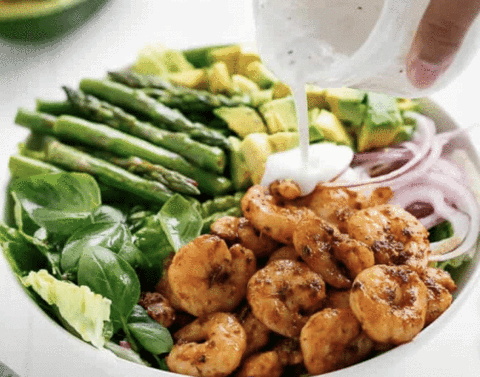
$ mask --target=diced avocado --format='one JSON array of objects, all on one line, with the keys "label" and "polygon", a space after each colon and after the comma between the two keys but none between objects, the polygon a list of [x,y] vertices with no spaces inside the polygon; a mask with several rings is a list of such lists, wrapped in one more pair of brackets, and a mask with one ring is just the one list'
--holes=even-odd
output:
[{"label": "diced avocado", "polygon": [[207,75],[205,69],[191,69],[193,70],[182,71],[184,72],[169,73],[168,78],[172,83],[177,85],[195,89],[207,89],[208,87]]},{"label": "diced avocado", "polygon": [[286,151],[294,148],[299,146],[299,136],[298,132],[279,132],[268,136],[268,139],[270,143],[273,153]]},{"label": "diced avocado", "polygon": [[265,164],[272,151],[271,145],[269,141],[268,134],[262,133],[251,133],[241,143],[240,150],[250,173],[253,184],[259,184],[265,171]]},{"label": "diced avocado", "polygon": [[325,99],[329,106],[331,112],[335,114],[339,120],[350,122],[353,126],[357,126],[361,125],[365,115],[367,107],[365,103],[365,99],[366,93],[355,89],[345,88],[335,88],[326,90]]},{"label": "diced avocado", "polygon": [[353,146],[353,141],[340,120],[331,112],[327,110],[323,109],[314,108],[314,109],[309,110],[309,126],[310,130],[315,129],[324,136],[324,139],[340,144],[351,146]]},{"label": "diced avocado", "polygon": [[292,94],[291,88],[286,84],[282,82],[279,81],[274,84],[272,88],[273,92],[273,99],[278,99],[286,97],[293,95]]},{"label": "diced avocado", "polygon": [[224,45],[212,45],[208,46],[196,47],[190,49],[182,50],[183,54],[188,61],[196,68],[203,68],[209,66],[211,63],[209,57],[212,52],[217,49],[221,49],[225,47],[234,46],[236,45],[232,44],[226,44]]},{"label": "diced avocado", "polygon": [[267,133],[267,128],[262,119],[255,109],[247,106],[237,106],[235,107],[222,107],[214,109],[213,111],[216,116],[224,120],[227,124],[229,129],[235,132],[242,139],[252,133]]},{"label": "diced avocado", "polygon": [[397,103],[400,111],[418,111],[420,110],[420,106],[418,102],[418,101],[406,98],[397,98]]},{"label": "diced avocado", "polygon": [[306,85],[306,95],[307,99],[308,109],[317,108],[321,109],[329,107],[326,100],[326,96],[327,90],[323,88],[318,87],[314,85],[308,84],[310,85]]},{"label": "diced avocado", "polygon": [[178,50],[170,49],[160,44],[156,44],[147,46],[140,50],[133,68],[137,72],[147,74],[162,75],[166,73],[173,73],[186,71],[194,69],[194,66],[188,62],[182,52]]},{"label": "diced avocado", "polygon": [[298,131],[296,111],[294,100],[292,96],[273,100],[260,106],[259,110],[266,122],[269,134],[273,134],[279,132]]},{"label": "diced avocado", "polygon": [[[357,150],[361,152],[375,148],[388,146],[393,144],[402,133],[409,131],[405,126],[395,97],[389,96],[384,94],[369,92],[367,96],[367,101],[368,109],[363,123],[357,135]],[[407,127],[412,127],[410,124]]]},{"label": "diced avocado", "polygon": [[254,61],[249,63],[246,68],[244,74],[246,77],[258,84],[261,89],[267,89],[273,86],[279,80],[274,76],[272,72],[269,71],[265,65],[258,61]]},{"label": "diced avocado", "polygon": [[256,91],[259,91],[260,89],[257,84],[249,79],[242,75],[237,74],[233,74],[231,78],[232,78],[234,90],[237,92],[247,93],[249,94]]},{"label": "diced avocado", "polygon": [[213,64],[206,70],[209,87],[210,92],[215,93],[233,93],[233,82],[229,74],[227,66],[224,62],[218,62]]},{"label": "diced avocado", "polygon": [[243,75],[245,75],[247,70],[248,65],[253,62],[259,62],[261,61],[260,56],[256,53],[254,52],[242,51],[239,57],[236,74],[237,73]]},{"label": "diced avocado", "polygon": [[250,94],[252,101],[253,106],[258,107],[264,104],[265,103],[272,101],[273,97],[273,90],[271,89],[265,89],[261,90],[255,91]]},{"label": "diced avocado", "polygon": [[91,17],[108,1],[106,0],[54,0],[49,1],[0,1],[0,36],[11,40],[37,42],[44,42],[49,40],[58,39],[85,23]]},{"label": "diced avocado", "polygon": [[222,47],[214,49],[209,51],[208,55],[208,59],[211,64],[218,62],[223,62],[226,64],[229,74],[231,75],[237,72],[237,67],[239,58],[241,54],[241,45],[232,45],[230,46]]},{"label": "diced avocado", "polygon": [[228,140],[230,144],[230,169],[231,179],[235,190],[238,191],[246,190],[252,183],[249,170],[247,166],[243,155],[240,148],[241,144],[241,140],[234,136],[230,136]]}]

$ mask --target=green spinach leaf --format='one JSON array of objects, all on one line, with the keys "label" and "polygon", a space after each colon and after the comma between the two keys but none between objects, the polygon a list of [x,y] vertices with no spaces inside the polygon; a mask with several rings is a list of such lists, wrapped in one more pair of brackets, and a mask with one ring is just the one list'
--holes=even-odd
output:
[{"label": "green spinach leaf", "polygon": [[20,277],[27,275],[31,271],[36,271],[48,267],[48,261],[45,255],[40,251],[38,247],[29,241],[21,232],[2,223],[0,223],[0,245],[5,257],[15,274]]},{"label": "green spinach leaf", "polygon": [[77,276],[79,285],[86,285],[94,292],[99,294],[111,300],[111,318],[115,333],[120,328],[126,329],[127,320],[138,301],[140,296],[140,285],[137,274],[131,265],[116,254],[106,248],[99,246],[90,246],[82,255],[79,261],[78,274]]},{"label": "green spinach leaf", "polygon": [[124,223],[126,219],[125,215],[119,210],[113,207],[106,205],[101,205],[95,212],[93,216],[94,220],[93,219],[94,223],[101,223],[105,222],[109,223],[113,222]]},{"label": "green spinach leaf", "polygon": [[63,234],[69,234],[81,226],[92,222],[92,214],[101,204],[100,190],[96,181],[92,176],[82,173],[50,173],[21,178],[14,181],[11,186],[11,192],[15,194],[24,209],[35,223],[44,228],[49,232]]},{"label": "green spinach leaf", "polygon": [[120,222],[101,222],[99,223],[89,224],[77,230],[73,234],[67,241],[62,251],[61,260],[61,267],[63,271],[75,271],[78,266],[78,262],[84,251],[91,246],[101,246],[110,250],[117,254],[134,267],[134,268],[141,264],[142,260],[142,253],[134,244],[132,235],[126,225]]},{"label": "green spinach leaf", "polygon": [[159,212],[160,219],[162,227],[172,247],[177,251],[182,247],[200,235],[203,224],[202,218],[198,211],[192,206],[190,202],[177,193],[167,201]]},{"label": "green spinach leaf", "polygon": [[157,355],[164,353],[169,352],[173,346],[173,340],[170,331],[149,317],[146,311],[140,305],[136,305],[133,309],[128,321],[127,325],[130,331],[142,346],[144,348],[152,354]]}]

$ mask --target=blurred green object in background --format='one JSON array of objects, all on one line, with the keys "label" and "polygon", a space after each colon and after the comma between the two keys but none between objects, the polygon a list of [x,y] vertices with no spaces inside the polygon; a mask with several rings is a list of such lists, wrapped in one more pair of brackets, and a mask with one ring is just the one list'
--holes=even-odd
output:
[{"label": "blurred green object in background", "polygon": [[0,0],[0,38],[22,42],[44,42],[59,38],[83,24],[105,4],[108,0]]}]

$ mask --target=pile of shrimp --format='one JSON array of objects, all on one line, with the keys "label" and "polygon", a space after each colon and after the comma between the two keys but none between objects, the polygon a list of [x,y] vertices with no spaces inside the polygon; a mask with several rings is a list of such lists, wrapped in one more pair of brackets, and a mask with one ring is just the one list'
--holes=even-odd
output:
[{"label": "pile of shrimp", "polygon": [[298,185],[291,180],[273,182],[269,187],[252,186],[241,200],[243,217],[222,217],[212,225],[210,234],[202,235],[183,247],[165,263],[165,273],[153,292],[143,293],[140,303],[154,319],[172,331],[176,343],[166,359],[170,371],[185,375],[208,377],[275,377],[307,374],[316,375],[333,371],[352,365],[411,340],[450,306],[456,285],[447,272],[430,266],[428,260],[430,252],[428,232],[414,216],[400,207],[387,203],[394,193],[387,187],[379,188],[367,195],[347,188],[329,188],[318,185],[312,193],[302,197]]}]

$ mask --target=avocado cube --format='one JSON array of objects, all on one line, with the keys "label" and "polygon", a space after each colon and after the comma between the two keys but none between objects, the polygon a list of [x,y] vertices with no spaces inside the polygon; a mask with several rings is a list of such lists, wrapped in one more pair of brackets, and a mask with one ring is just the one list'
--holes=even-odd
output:
[{"label": "avocado cube", "polygon": [[340,120],[330,111],[323,109],[314,108],[308,112],[309,120],[309,126],[310,134],[313,132],[312,129],[316,129],[319,133],[323,134],[325,140],[331,141],[340,144],[351,146],[353,146],[353,141]]},{"label": "avocado cube", "polygon": [[258,61],[254,61],[249,63],[245,70],[244,75],[251,80],[258,84],[261,89],[267,89],[273,86],[278,80],[271,71],[270,72],[264,64]]},{"label": "avocado cube", "polygon": [[418,101],[412,99],[404,98],[397,98],[397,102],[399,109],[401,112],[408,111],[418,111],[420,110],[420,106],[418,102]]},{"label": "avocado cube", "polygon": [[246,190],[252,183],[250,173],[240,147],[241,145],[241,140],[234,136],[229,136],[228,140],[230,144],[230,173],[232,182],[235,190],[240,191]]},{"label": "avocado cube", "polygon": [[265,171],[265,165],[269,155],[273,152],[268,138],[268,134],[264,133],[253,133],[248,135],[241,143],[240,150],[250,173],[253,184],[259,184],[261,181]]},{"label": "avocado cube", "polygon": [[213,64],[219,62],[223,62],[226,64],[229,74],[231,75],[237,72],[237,67],[240,55],[241,55],[241,46],[236,44],[229,46],[217,48],[209,51],[208,55],[208,59],[212,65]]},{"label": "avocado cube", "polygon": [[237,74],[233,74],[231,78],[232,78],[234,88],[235,92],[238,92],[250,94],[254,92],[261,90],[257,84],[246,77],[242,75]]},{"label": "avocado cube", "polygon": [[397,137],[402,138],[402,133],[408,133],[409,131],[405,126],[395,97],[379,93],[369,92],[367,95],[367,102],[368,108],[367,113],[361,128],[357,135],[357,150],[361,152],[375,148],[388,146],[393,144]]},{"label": "avocado cube", "polygon": [[306,93],[308,109],[317,108],[321,109],[329,107],[326,100],[326,96],[327,90],[314,85],[308,84],[306,87]]},{"label": "avocado cube", "polygon": [[248,65],[253,62],[261,62],[260,56],[255,52],[248,52],[242,51],[240,55],[238,61],[236,74],[237,73],[245,76],[246,74]]},{"label": "avocado cube", "polygon": [[366,112],[367,106],[365,102],[366,93],[359,90],[347,88],[335,88],[326,90],[325,99],[329,106],[331,112],[336,115],[339,120],[349,122],[354,126],[360,126],[362,123]]},{"label": "avocado cube", "polygon": [[279,132],[272,135],[267,136],[271,146],[271,148],[273,153],[281,152],[292,149],[299,146],[299,132]]},{"label": "avocado cube", "polygon": [[271,89],[265,89],[261,90],[255,91],[250,94],[253,106],[258,107],[268,102],[272,101],[273,97],[273,90]]},{"label": "avocado cube", "polygon": [[291,88],[286,84],[282,82],[279,81],[275,83],[274,84],[272,88],[273,92],[273,99],[278,99],[286,97],[293,95],[292,94]]},{"label": "avocado cube", "polygon": [[298,126],[295,103],[293,97],[289,96],[284,98],[272,100],[260,106],[259,111],[265,120],[269,133],[273,134],[277,132],[281,132],[298,131]]},{"label": "avocado cube", "polygon": [[233,82],[229,74],[227,66],[224,62],[217,62],[212,65],[206,70],[207,74],[207,78],[209,87],[209,91],[213,93],[223,93],[228,94],[233,92]]},{"label": "avocado cube", "polygon": [[177,50],[167,49],[160,53],[160,58],[163,63],[169,72],[181,72],[191,70],[195,68],[192,64],[188,62],[182,52]]},{"label": "avocado cube", "polygon": [[247,106],[237,106],[235,107],[220,107],[213,110],[214,114],[218,117],[224,120],[227,124],[229,129],[235,132],[242,139],[252,133],[267,133],[267,128],[262,119],[255,109]]},{"label": "avocado cube", "polygon": [[197,89],[207,89],[208,86],[206,70],[202,69],[191,69],[193,70],[181,71],[183,72],[169,73],[168,78],[173,84],[190,88]]}]

